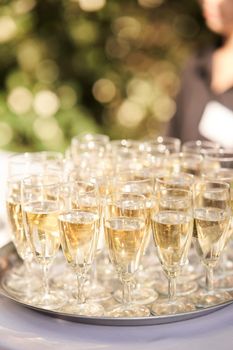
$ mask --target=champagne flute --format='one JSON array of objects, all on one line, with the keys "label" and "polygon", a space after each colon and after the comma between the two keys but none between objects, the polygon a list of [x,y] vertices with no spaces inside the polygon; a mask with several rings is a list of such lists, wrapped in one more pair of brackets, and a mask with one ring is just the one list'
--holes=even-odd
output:
[{"label": "champagne flute", "polygon": [[[233,291],[233,284],[232,265],[232,261],[228,259],[228,252],[231,253],[231,248],[229,243],[232,237],[233,229],[233,169],[225,168],[220,168],[214,171],[208,172],[202,174],[203,179],[209,181],[220,181],[228,183],[230,187],[231,212],[231,218],[229,227],[228,232],[228,236],[226,239],[226,245],[228,249],[224,249],[220,262],[219,267],[220,267],[216,274],[214,284],[214,288],[229,291]],[[202,286],[204,282],[202,279],[200,282]],[[227,266],[229,266],[228,268],[227,270]]]},{"label": "champagne flute", "polygon": [[87,274],[91,267],[96,253],[99,235],[100,213],[98,192],[95,184],[79,181],[66,183],[62,185],[60,194],[61,204],[61,212],[59,216],[59,227],[63,252],[67,262],[70,267],[75,273],[77,277],[77,291],[75,290],[73,298],[69,300],[69,304],[66,305],[63,311],[80,315],[95,316],[100,316],[104,314],[104,309],[100,304],[87,300],[84,287],[87,280]]},{"label": "champagne flute", "polygon": [[9,271],[4,278],[3,284],[5,289],[11,293],[17,294],[21,298],[29,299],[31,294],[39,287],[40,283],[37,274],[32,272],[32,264],[33,256],[30,245],[28,244],[22,222],[21,199],[21,180],[26,176],[33,174],[43,173],[49,169],[62,169],[63,157],[61,153],[57,152],[45,152],[30,152],[11,155],[8,159],[8,174],[6,190],[6,204],[9,224],[11,229],[12,239],[18,254],[23,261],[23,263],[19,268],[15,268]]},{"label": "champagne flute", "polygon": [[[192,174],[184,173],[175,174],[162,176],[156,178],[156,182],[155,187],[157,190],[168,189],[174,189],[174,197],[175,195],[175,188],[179,197],[180,193],[179,190],[193,190],[195,179]],[[181,273],[177,282],[177,295],[179,296],[183,295],[187,295],[193,292],[198,289],[198,285],[195,280],[200,276],[200,272],[198,270],[197,266],[194,266],[189,263],[189,259],[187,259],[182,267]],[[157,283],[157,287],[158,291],[162,294],[166,294],[166,287],[162,279],[161,283]],[[193,229],[195,233],[195,224]],[[184,204],[181,202],[181,207]]]},{"label": "champagne flute", "polygon": [[229,184],[222,182],[201,181],[195,185],[194,194],[194,217],[197,231],[197,235],[193,237],[194,244],[200,259],[206,270],[206,289],[198,291],[192,298],[193,302],[199,307],[205,307],[217,304],[231,299],[231,296],[227,292],[214,290],[214,280],[213,271],[217,264],[224,248],[228,237],[228,230],[231,216],[230,201],[230,188]]},{"label": "champagne flute", "polygon": [[194,306],[186,301],[181,301],[176,298],[176,280],[180,273],[182,266],[187,259],[188,254],[191,242],[193,227],[193,218],[192,193],[193,192],[181,189],[177,193],[177,189],[162,189],[157,191],[157,196],[158,204],[152,217],[152,227],[154,239],[157,249],[159,259],[163,269],[168,279],[169,284],[168,293],[168,298],[166,299],[157,300],[152,306],[152,313],[156,315],[175,314],[194,310]]},{"label": "champagne flute", "polygon": [[23,263],[20,269],[17,269],[15,274],[12,275],[12,271],[4,276],[3,283],[4,288],[9,292],[15,294],[22,299],[29,300],[32,295],[34,289],[39,289],[39,278],[37,278],[36,274],[32,274],[32,270],[31,266],[32,260],[32,251],[30,246],[26,238],[25,231],[23,227],[22,211],[21,204],[21,176],[13,176],[7,179],[6,204],[7,212],[9,224],[10,224],[12,240],[17,252]]},{"label": "champagne flute", "polygon": [[52,173],[47,173],[43,175],[32,175],[23,179],[21,186],[21,200],[23,219],[23,223],[27,238],[32,250],[35,260],[41,268],[43,273],[42,284],[43,291],[34,296],[31,300],[30,303],[39,307],[47,309],[59,309],[66,301],[65,295],[61,292],[53,291],[49,288],[49,282],[48,275],[49,269],[52,264],[60,246],[60,238],[58,226],[59,204],[59,191],[61,184],[61,180],[59,175]]},{"label": "champagne flute", "polygon": [[100,210],[100,228],[96,258],[93,263],[93,267],[91,273],[90,280],[91,278],[90,284],[87,291],[89,300],[98,301],[96,302],[107,300],[111,298],[111,294],[99,280],[99,270],[97,270],[97,259],[102,251],[105,258],[101,260],[103,273],[109,273],[112,277],[113,269],[109,263],[109,259],[106,259],[104,249],[104,240],[103,217],[102,215],[105,198],[109,191],[109,173],[111,173],[111,169],[106,164],[105,168],[94,167],[90,167],[83,169],[77,168],[69,173],[69,179],[72,181],[76,181],[81,180],[92,183],[96,187],[96,191],[98,191]]},{"label": "champagne flute", "polygon": [[[155,200],[153,195],[154,183],[154,179],[149,172],[145,171],[126,171],[118,174],[113,182],[114,183],[115,191],[119,191],[127,194],[139,194],[144,195],[145,199],[146,209],[146,219],[147,233],[145,242],[144,253],[143,255],[148,257],[149,263],[150,266],[151,260],[151,254],[147,251],[150,242],[151,234],[151,215],[153,208],[155,204]],[[151,281],[151,275],[154,271],[151,272],[151,269],[145,270],[141,263],[138,270],[140,273],[138,277],[136,273],[135,287],[132,291],[132,295],[134,302],[138,304],[145,305],[149,304],[153,302],[158,298],[158,294],[153,288],[142,286],[140,279],[147,280]],[[122,295],[121,291],[117,290],[114,294],[114,296],[117,300],[121,299]]]},{"label": "champagne flute", "polygon": [[144,306],[135,304],[132,298],[131,290],[134,282],[134,275],[139,267],[140,261],[144,251],[148,232],[147,225],[147,219],[145,197],[139,194],[131,193],[115,193],[107,197],[104,212],[104,222],[106,242],[109,252],[110,259],[116,270],[123,287],[122,294],[122,302],[119,306],[115,306],[107,310],[107,315],[113,317],[134,317],[149,316],[150,312],[148,308]]}]

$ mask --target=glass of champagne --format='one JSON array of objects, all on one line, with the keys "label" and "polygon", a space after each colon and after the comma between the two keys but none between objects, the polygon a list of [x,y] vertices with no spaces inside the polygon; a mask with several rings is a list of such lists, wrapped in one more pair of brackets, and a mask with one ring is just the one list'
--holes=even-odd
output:
[{"label": "glass of champagne", "polygon": [[94,184],[80,181],[68,182],[61,187],[61,192],[60,196],[61,204],[61,212],[59,216],[59,227],[63,252],[68,264],[77,276],[77,290],[74,291],[73,296],[63,310],[69,313],[73,313],[81,315],[94,316],[100,316],[104,314],[104,309],[100,304],[87,300],[85,293],[85,284],[87,281],[87,275],[93,263],[97,248],[99,234],[100,218],[100,211],[98,191]]},{"label": "glass of champagne", "polygon": [[148,308],[142,305],[135,304],[132,297],[131,290],[134,283],[134,276],[138,268],[144,251],[148,232],[145,196],[133,193],[118,193],[114,193],[107,197],[104,212],[104,224],[106,243],[108,248],[110,259],[116,270],[123,287],[122,294],[122,302],[120,305],[112,307],[107,310],[107,315],[113,317],[136,317],[149,316],[150,312]]},{"label": "glass of champagne", "polygon": [[[143,285],[142,281],[151,283],[151,274],[157,272],[151,269],[151,264],[152,252],[148,249],[150,245],[151,233],[151,214],[153,210],[155,203],[155,199],[153,194],[154,186],[154,179],[150,172],[144,171],[126,171],[118,174],[113,182],[113,187],[115,187],[115,191],[119,191],[124,193],[134,194],[132,193],[144,195],[145,199],[146,222],[147,230],[146,239],[145,241],[143,257],[142,262],[139,266],[138,272],[135,276],[135,287],[132,291],[132,295],[134,302],[138,304],[145,305],[149,304],[155,301],[158,297],[158,293],[152,288],[148,286]],[[114,297],[118,300],[120,300],[122,296],[121,290],[117,290],[114,294]],[[145,262],[147,266],[147,270],[145,267]],[[154,258],[154,251],[153,256]]]},{"label": "glass of champagne", "polygon": [[13,176],[8,178],[7,183],[6,200],[6,204],[8,219],[10,225],[12,241],[20,258],[22,259],[23,263],[20,269],[17,269],[15,274],[12,275],[11,271],[5,275],[2,283],[5,289],[9,292],[15,294],[22,299],[29,300],[31,297],[34,289],[39,289],[39,279],[36,274],[32,274],[32,270],[31,265],[33,256],[32,255],[32,251],[30,246],[28,243],[23,225],[21,202],[21,176]]},{"label": "glass of champagne", "polygon": [[181,268],[186,260],[190,247],[193,229],[193,216],[192,193],[193,192],[181,189],[162,189],[157,191],[157,206],[152,217],[152,227],[154,239],[157,248],[158,256],[169,283],[168,286],[168,298],[166,299],[157,300],[152,306],[152,314],[157,315],[174,314],[186,312],[194,310],[194,306],[190,303],[180,300],[176,298],[176,279],[180,274]]},{"label": "glass of champagne", "polygon": [[60,246],[60,236],[58,226],[59,204],[59,191],[61,184],[60,175],[49,173],[42,175],[32,175],[23,179],[21,186],[21,200],[23,220],[24,229],[29,243],[34,256],[35,260],[42,269],[43,276],[42,281],[42,292],[34,296],[31,300],[31,304],[47,309],[59,309],[66,301],[65,295],[61,292],[53,291],[49,288],[49,281],[48,277],[49,269],[52,264]]},{"label": "glass of champagne", "polygon": [[88,299],[99,302],[100,301],[108,300],[112,297],[109,283],[107,289],[99,278],[107,278],[106,274],[112,278],[114,271],[113,267],[109,262],[108,255],[105,248],[104,234],[103,221],[103,206],[105,202],[105,198],[108,194],[110,190],[110,175],[112,175],[112,171],[108,163],[108,159],[106,159],[105,168],[103,164],[99,164],[94,167],[90,165],[84,169],[76,168],[69,173],[69,177],[70,181],[87,181],[95,185],[98,192],[99,197],[100,209],[100,226],[98,244],[97,249],[96,258],[93,263],[91,272],[91,276],[89,276],[90,284],[87,290]]},{"label": "glass of champagne", "polygon": [[18,295],[18,297],[25,299],[29,299],[34,291],[39,288],[40,282],[35,269],[32,273],[32,268],[33,254],[30,246],[27,241],[22,221],[21,198],[21,182],[23,178],[32,174],[41,174],[50,169],[62,169],[63,161],[63,157],[61,153],[57,152],[49,152],[30,152],[11,155],[8,159],[8,165],[7,174],[8,172],[6,191],[6,203],[8,218],[12,236],[12,240],[18,254],[23,261],[23,264],[10,270],[4,277],[3,285],[7,291]]},{"label": "glass of champagne", "polygon": [[[228,235],[226,239],[226,250],[225,248],[221,257],[218,271],[216,271],[215,275],[214,288],[229,291],[233,291],[233,283],[232,264],[232,260],[227,257],[231,254],[232,248],[230,244],[229,244],[232,238],[233,230],[233,169],[225,168],[219,168],[214,171],[210,171],[202,174],[203,179],[209,181],[219,181],[228,183],[230,186],[231,214],[231,218],[229,227],[228,231]],[[203,287],[204,281],[205,280],[201,280],[200,282]]]},{"label": "glass of champagne", "polygon": [[229,300],[231,297],[227,292],[214,290],[214,282],[213,271],[217,264],[224,248],[228,237],[228,230],[231,216],[230,199],[230,188],[229,184],[223,182],[201,181],[195,185],[194,194],[194,216],[196,227],[196,236],[193,237],[194,244],[200,259],[206,270],[206,289],[195,293],[192,299],[195,304],[199,307],[205,307],[217,304]]},{"label": "glass of champagne", "polygon": [[177,154],[172,154],[168,156],[168,157],[170,161],[170,168],[172,173],[180,173],[180,172],[194,175],[196,177],[200,177],[202,169],[203,160],[203,156],[201,154],[189,153],[179,153]]},{"label": "glass of champagne", "polygon": [[[188,190],[193,191],[193,188],[195,180],[194,176],[192,174],[184,173],[180,173],[178,174],[174,174],[157,177],[155,187],[157,190],[168,189],[174,189],[174,197],[176,189],[178,197],[180,194],[179,190]],[[179,296],[183,295],[187,295],[193,292],[198,289],[198,285],[195,280],[200,277],[200,272],[197,266],[193,266],[187,258],[182,267],[182,271],[177,281],[177,295]],[[158,291],[162,294],[166,294],[167,291],[166,284],[162,283],[163,279],[162,278],[161,283],[157,283],[157,287]],[[195,232],[195,224],[193,229]],[[182,201],[180,205],[183,205]]]}]

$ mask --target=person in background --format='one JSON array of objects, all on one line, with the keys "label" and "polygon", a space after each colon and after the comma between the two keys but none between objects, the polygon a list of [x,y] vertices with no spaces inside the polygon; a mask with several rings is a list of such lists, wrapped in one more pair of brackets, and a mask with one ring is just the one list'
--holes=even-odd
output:
[{"label": "person in background", "polygon": [[221,36],[221,44],[217,47],[211,47],[207,48],[190,59],[184,70],[181,79],[181,90],[177,97],[177,110],[169,125],[169,135],[180,138],[182,142],[199,139],[204,140],[206,139],[220,143],[223,147],[233,147],[233,0],[200,0],[199,2],[208,28]]}]

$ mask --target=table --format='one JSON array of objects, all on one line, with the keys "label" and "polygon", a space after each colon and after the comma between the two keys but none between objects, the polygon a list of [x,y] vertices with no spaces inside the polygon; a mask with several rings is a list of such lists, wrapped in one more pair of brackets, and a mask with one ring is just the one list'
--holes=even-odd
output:
[{"label": "table", "polygon": [[224,350],[231,350],[233,347],[233,305],[228,306],[211,314],[191,320],[169,324],[150,326],[128,327],[115,327],[99,326],[80,324],[52,318],[50,317],[25,308],[2,297],[0,301],[0,350],[53,350],[57,349],[68,350],[84,349],[87,350],[96,349],[101,350],[112,349],[110,350],[120,349],[135,350],[140,349],[155,350],[153,349],[166,350],[174,349],[185,350],[199,349]]},{"label": "table", "polygon": [[[168,350],[172,349],[187,350],[205,349],[218,350],[233,350],[233,304],[208,315],[194,319],[170,324],[151,326],[129,327],[114,327],[87,325],[70,322],[53,318],[26,308],[3,297],[0,297],[0,350],[56,350],[60,349],[65,350],[89,350],[93,349],[100,350],[130,349],[135,350],[140,349],[151,350],[149,349]],[[6,167],[7,155],[0,154],[1,171],[0,178],[1,183],[0,190],[0,212],[3,218],[5,217],[3,200],[4,195],[3,191],[6,172],[4,170]],[[0,246],[9,242],[9,235],[6,234],[7,230],[3,228],[0,232]]]}]

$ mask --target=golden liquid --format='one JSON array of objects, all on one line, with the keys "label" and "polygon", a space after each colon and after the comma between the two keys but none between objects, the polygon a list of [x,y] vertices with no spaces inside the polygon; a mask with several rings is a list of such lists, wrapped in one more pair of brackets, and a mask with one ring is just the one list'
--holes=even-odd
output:
[{"label": "golden liquid", "polygon": [[76,210],[59,215],[59,226],[62,246],[65,257],[67,261],[73,268],[80,269],[86,268],[91,265],[96,251],[98,239],[99,229],[99,216],[95,213],[88,212],[84,211],[74,211]]},{"label": "golden liquid", "polygon": [[225,245],[227,237],[227,233],[230,219],[226,212],[220,209],[216,208],[200,208],[195,210],[194,215],[197,231],[197,238],[194,238],[194,243],[196,246],[197,251],[200,257],[206,264],[210,264],[214,265],[218,259]]},{"label": "golden liquid", "polygon": [[195,176],[196,177],[200,177],[201,173],[201,166],[199,165],[191,164],[191,160],[190,162],[181,164],[180,169],[181,172],[190,174]]},{"label": "golden liquid", "polygon": [[6,203],[8,218],[11,227],[12,237],[13,242],[20,257],[24,260],[26,256],[30,253],[30,248],[26,238],[25,231],[23,227],[21,204],[18,202],[13,202],[10,198]]},{"label": "golden liquid", "polygon": [[23,209],[23,213],[25,220],[26,228],[26,232],[30,241],[36,260],[41,264],[47,264],[51,263],[60,246],[60,238],[58,226],[58,213],[57,204],[53,201],[44,201],[42,202],[33,202],[27,205]]},{"label": "golden liquid", "polygon": [[227,209],[227,206],[229,206],[229,203],[226,197],[226,193],[222,192],[222,190],[218,191],[217,190],[213,192],[206,192],[203,197],[203,207],[215,208],[222,209]]},{"label": "golden liquid", "polygon": [[155,215],[152,219],[152,228],[153,232],[154,240],[157,246],[159,258],[164,269],[168,274],[174,274],[179,270],[180,266],[184,264],[187,258],[188,252],[191,242],[193,227],[193,220],[191,216],[181,212],[175,211],[162,211]]},{"label": "golden liquid", "polygon": [[105,235],[111,261],[121,275],[127,276],[127,274],[131,275],[137,270],[141,256],[142,256],[144,248],[144,243],[146,231],[145,223],[143,219],[135,218],[118,217],[105,221]]},{"label": "golden liquid", "polygon": [[112,209],[112,216],[119,217],[140,218],[144,220],[145,222],[145,234],[143,243],[144,251],[144,253],[147,248],[149,243],[150,237],[151,221],[151,217],[153,209],[154,203],[153,201],[148,199],[145,204],[147,204],[142,208],[140,203],[137,202],[132,200],[125,201],[118,204],[112,206],[111,211]]}]

